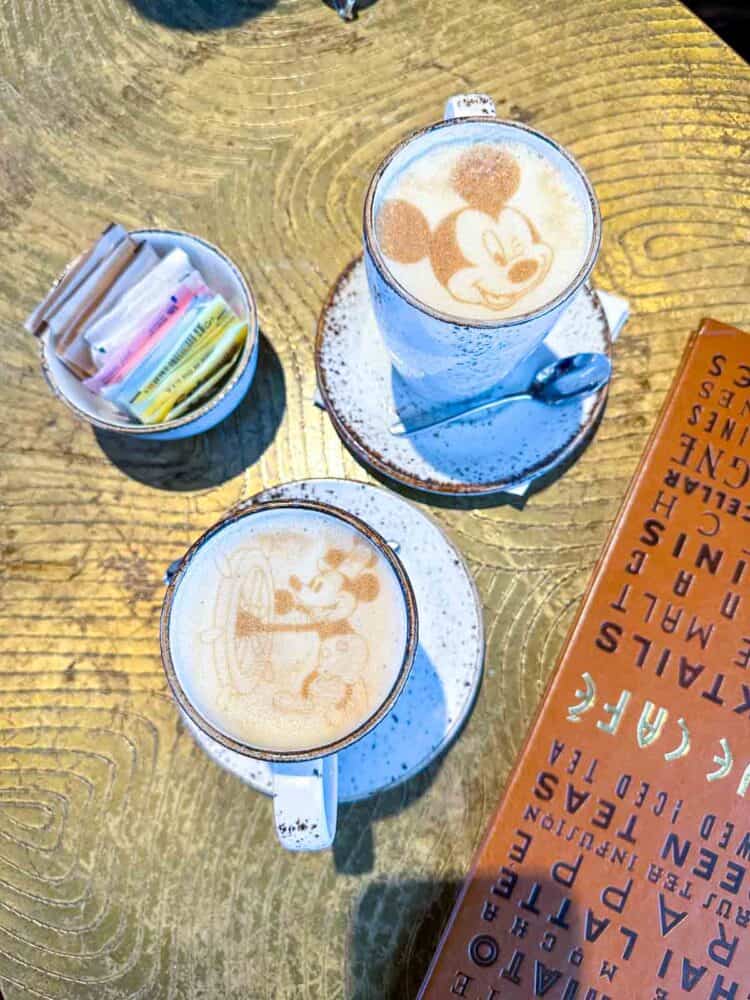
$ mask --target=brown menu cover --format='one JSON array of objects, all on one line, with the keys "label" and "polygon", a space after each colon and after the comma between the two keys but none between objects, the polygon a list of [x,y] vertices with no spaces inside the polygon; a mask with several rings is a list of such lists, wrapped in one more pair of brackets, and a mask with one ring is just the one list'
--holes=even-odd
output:
[{"label": "brown menu cover", "polygon": [[593,577],[521,756],[453,912],[419,995],[426,1000],[546,997],[550,1000],[748,1000],[750,996],[750,485],[750,334],[708,319],[692,339]]}]

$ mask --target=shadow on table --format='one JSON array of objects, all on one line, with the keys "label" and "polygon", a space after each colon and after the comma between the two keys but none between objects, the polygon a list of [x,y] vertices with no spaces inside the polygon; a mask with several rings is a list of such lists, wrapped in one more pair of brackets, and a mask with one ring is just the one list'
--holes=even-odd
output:
[{"label": "shadow on table", "polygon": [[174,491],[189,491],[216,486],[238,475],[256,462],[270,445],[282,420],[285,408],[285,382],[281,362],[270,342],[260,334],[257,371],[247,394],[236,410],[218,425],[202,434],[174,441],[151,441],[94,428],[94,434],[101,449],[118,468],[131,478],[159,489]]},{"label": "shadow on table", "polygon": [[438,775],[446,750],[434,761],[421,772],[405,782],[371,798],[356,802],[339,804],[337,832],[333,847],[333,857],[335,869],[339,874],[362,875],[371,872],[375,867],[374,826],[379,821],[397,814],[414,804],[430,787]]},{"label": "shadow on table", "polygon": [[[468,934],[452,949],[454,960],[445,980],[441,980],[431,995],[473,997],[504,996],[507,987],[509,996],[583,996],[587,986],[603,988],[594,971],[586,971],[587,962],[575,963],[585,938],[583,915],[571,905],[560,911],[566,897],[564,891],[545,874],[528,873],[520,878],[510,900],[492,893],[494,883],[486,879],[477,891],[472,910],[476,917]],[[462,884],[457,880],[438,881],[382,878],[369,885],[356,903],[349,936],[346,1000],[415,1000]],[[481,914],[485,899],[498,908],[494,921],[482,921]],[[472,960],[470,943],[477,932],[487,937],[473,944],[479,963]],[[513,964],[515,950],[525,953],[523,959]],[[510,924],[516,919],[517,936],[509,934]],[[549,922],[562,914],[561,926]],[[490,986],[500,992],[492,995]],[[461,976],[471,979],[462,983]]]},{"label": "shadow on table", "polygon": [[276,5],[277,0],[128,0],[131,4],[143,17],[161,24],[169,28],[193,32],[202,32],[237,27],[270,9]]},{"label": "shadow on table", "polygon": [[[157,22],[169,28],[197,33],[238,27],[276,6],[277,0],[129,0],[132,6],[146,19]],[[375,4],[378,0],[358,0],[354,16]],[[333,10],[337,9],[336,0],[324,0],[325,4]]]},{"label": "shadow on table", "polygon": [[381,878],[369,885],[356,902],[349,935],[346,1000],[414,1000],[425,975],[461,886],[458,880],[437,881]]},{"label": "shadow on table", "polygon": [[[445,693],[441,679],[424,647],[420,644],[408,682],[398,700],[373,733],[363,738],[364,751],[378,758],[373,766],[381,779],[387,779],[428,760],[446,736],[448,724]],[[375,865],[373,828],[377,822],[410,807],[428,790],[437,776],[445,757],[471,715],[469,711],[461,727],[433,760],[407,780],[395,785],[376,795],[354,802],[341,804],[333,850],[334,865],[339,874],[360,875],[372,871]],[[346,766],[356,782],[360,748],[356,745],[343,753],[354,755],[340,763],[340,769]],[[378,732],[386,732],[378,744]]]}]

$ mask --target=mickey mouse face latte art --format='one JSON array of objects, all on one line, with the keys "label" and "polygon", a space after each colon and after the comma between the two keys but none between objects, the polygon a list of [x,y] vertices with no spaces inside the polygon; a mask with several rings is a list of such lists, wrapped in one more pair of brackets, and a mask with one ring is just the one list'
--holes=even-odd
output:
[{"label": "mickey mouse face latte art", "polygon": [[485,320],[515,316],[538,309],[557,296],[573,281],[583,262],[588,245],[585,209],[553,165],[540,154],[518,142],[476,144],[454,143],[429,152],[408,165],[390,184],[376,212],[376,236],[393,277],[413,296],[430,307],[462,319]]}]

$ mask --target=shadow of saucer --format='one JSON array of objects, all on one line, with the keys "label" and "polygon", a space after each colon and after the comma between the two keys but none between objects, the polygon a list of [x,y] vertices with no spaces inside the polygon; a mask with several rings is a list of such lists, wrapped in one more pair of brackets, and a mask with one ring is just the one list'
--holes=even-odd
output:
[{"label": "shadow of saucer", "polygon": [[270,445],[282,420],[285,408],[285,381],[280,359],[268,339],[261,332],[256,374],[246,396],[232,414],[215,427],[197,436],[171,441],[151,441],[94,428],[94,434],[101,449],[113,463],[130,478],[159,489],[174,491],[200,490],[216,486],[238,475],[256,462]]},{"label": "shadow of saucer", "polygon": [[397,493],[409,501],[419,504],[426,504],[434,508],[457,510],[467,510],[488,509],[505,506],[511,506],[517,509],[523,509],[528,496],[518,497],[511,494],[499,493],[473,497],[439,493],[435,493],[410,487],[391,479],[384,474],[368,466],[368,472],[382,485]]},{"label": "shadow of saucer", "polygon": [[337,873],[348,875],[366,875],[375,869],[374,825],[390,816],[394,816],[413,805],[426,793],[437,777],[449,748],[445,748],[437,758],[412,778],[369,799],[339,805],[336,839],[333,845],[334,866]]}]

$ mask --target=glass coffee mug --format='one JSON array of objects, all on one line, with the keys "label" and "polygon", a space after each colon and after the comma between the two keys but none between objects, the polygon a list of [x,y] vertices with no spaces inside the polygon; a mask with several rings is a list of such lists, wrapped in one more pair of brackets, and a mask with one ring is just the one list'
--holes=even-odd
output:
[{"label": "glass coffee mug", "polygon": [[417,609],[411,585],[397,554],[371,527],[354,515],[319,501],[273,500],[234,510],[203,534],[169,572],[160,628],[162,660],[169,684],[181,711],[201,731],[206,752],[228,750],[271,764],[276,832],[283,847],[297,852],[329,848],[335,836],[337,813],[337,754],[379,725],[402,691],[414,661],[418,639]]},{"label": "glass coffee mug", "polygon": [[[373,174],[366,196],[363,222],[364,258],[373,310],[394,367],[415,393],[431,400],[449,403],[475,398],[494,387],[541,343],[591,272],[601,245],[601,215],[592,185],[575,159],[549,137],[520,123],[498,119],[493,101],[485,94],[456,95],[446,103],[444,119],[410,134],[391,151]],[[550,165],[580,207],[585,219],[584,246],[577,272],[560,292],[533,310],[506,317],[474,319],[443,312],[415,296],[394,276],[376,236],[376,221],[390,187],[402,172],[424,157],[457,143],[469,145],[521,144]],[[459,217],[473,207],[454,192],[450,193],[452,215],[444,217],[434,229],[415,207],[401,223],[407,262],[422,269],[463,268],[462,280],[469,286],[485,283],[498,300],[523,271],[543,264],[532,255],[541,251],[533,225],[528,225],[526,241],[522,229],[503,233],[494,208],[488,216],[484,240],[467,248],[460,238],[471,241]],[[513,257],[501,251],[521,246],[516,263],[522,268],[511,274]],[[455,217],[455,233],[448,233],[445,226]],[[512,211],[505,216],[520,218],[520,213]]]}]

